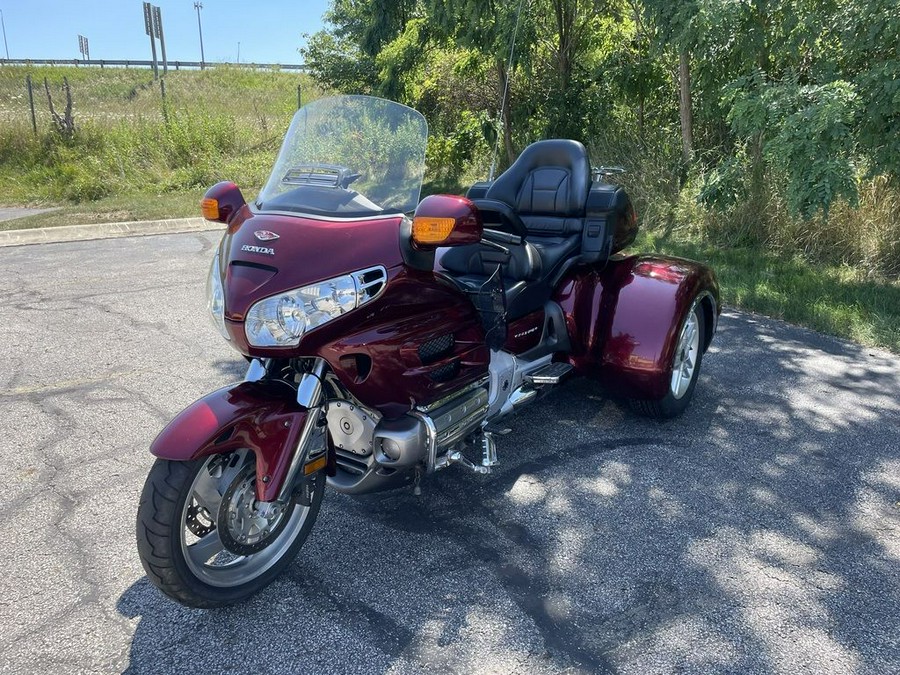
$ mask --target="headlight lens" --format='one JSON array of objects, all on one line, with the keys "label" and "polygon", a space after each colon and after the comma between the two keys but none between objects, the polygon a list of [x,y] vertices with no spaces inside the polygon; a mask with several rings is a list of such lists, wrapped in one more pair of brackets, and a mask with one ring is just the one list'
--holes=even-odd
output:
[{"label": "headlight lens", "polygon": [[230,339],[225,329],[224,314],[224,291],[221,279],[219,257],[218,252],[214,257],[211,265],[207,281],[206,291],[207,297],[207,307],[213,323],[221,334],[226,340]]},{"label": "headlight lens", "polygon": [[[384,284],[386,273],[382,267],[339,277],[267,298],[255,303],[248,312],[245,321],[245,331],[249,344],[256,347],[273,347],[296,346],[305,332],[317,327],[354,309],[375,297]],[[374,284],[369,280],[374,273],[378,279]]]}]

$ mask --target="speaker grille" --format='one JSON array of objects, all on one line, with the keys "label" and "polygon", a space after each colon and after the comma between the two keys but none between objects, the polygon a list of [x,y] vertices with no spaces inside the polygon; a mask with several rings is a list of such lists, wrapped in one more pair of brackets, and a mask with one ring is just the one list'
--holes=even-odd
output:
[{"label": "speaker grille", "polygon": [[421,362],[426,365],[440,359],[451,351],[455,344],[455,339],[453,334],[449,334],[425,342],[418,347],[418,354]]}]

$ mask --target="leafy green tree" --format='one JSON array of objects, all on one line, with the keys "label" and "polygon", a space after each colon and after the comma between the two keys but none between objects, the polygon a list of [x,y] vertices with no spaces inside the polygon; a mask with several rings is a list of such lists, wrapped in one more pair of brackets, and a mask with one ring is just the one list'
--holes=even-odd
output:
[{"label": "leafy green tree", "polygon": [[503,97],[511,88],[511,73],[508,66],[511,45],[515,36],[516,46],[513,70],[518,66],[526,66],[530,63],[531,48],[534,44],[534,21],[528,11],[530,3],[498,0],[428,0],[428,15],[437,35],[464,49],[474,50],[488,60],[496,74],[497,106],[504,99],[504,104],[500,112],[503,143],[507,160],[510,164],[517,154],[513,141],[513,104],[510,97]]},{"label": "leafy green tree", "polygon": [[344,92],[369,93],[377,91],[383,79],[377,61],[377,56],[385,46],[406,30],[407,22],[413,18],[416,7],[416,0],[333,0],[331,6],[324,16],[326,28],[308,37],[307,45],[300,51],[312,75],[325,86]]},{"label": "leafy green tree", "polygon": [[[493,112],[508,87],[511,94],[500,112],[505,163],[511,162],[521,144],[546,136],[576,137],[590,144],[603,135],[628,136],[633,127],[641,143],[640,152],[659,151],[664,157],[674,142],[680,142],[685,166],[705,178],[701,198],[724,209],[737,202],[764,204],[773,193],[783,197],[791,212],[807,218],[829,211],[835,200],[855,203],[860,179],[868,175],[900,176],[900,15],[895,0],[620,0],[524,0],[521,6],[517,0],[332,0],[325,30],[311,37],[303,54],[317,80],[337,90],[377,93],[424,109],[432,126],[431,156],[448,176],[461,176],[483,150],[465,152],[466,146],[485,147],[480,135],[491,141]],[[511,72],[508,63],[513,35],[517,44]]]}]

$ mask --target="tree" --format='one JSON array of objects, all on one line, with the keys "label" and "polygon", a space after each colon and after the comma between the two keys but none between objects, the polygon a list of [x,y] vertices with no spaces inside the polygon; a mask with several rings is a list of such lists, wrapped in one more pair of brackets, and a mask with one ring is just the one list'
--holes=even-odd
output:
[{"label": "tree", "polygon": [[512,62],[513,71],[519,65],[530,60],[530,48],[534,43],[533,21],[528,16],[529,3],[523,0],[517,3],[500,0],[428,0],[429,16],[438,34],[462,48],[474,50],[490,60],[496,75],[498,105],[503,101],[500,112],[503,142],[507,160],[510,164],[517,157],[512,135],[512,103],[509,97],[511,73],[508,64],[512,44],[515,40],[515,57]]},{"label": "tree", "polygon": [[332,5],[324,16],[326,28],[308,37],[307,45],[300,50],[309,71],[319,82],[334,89],[346,92],[371,93],[378,90],[381,79],[376,59],[386,44],[391,42],[405,30],[408,22],[413,18],[417,3],[413,0],[332,0]]}]

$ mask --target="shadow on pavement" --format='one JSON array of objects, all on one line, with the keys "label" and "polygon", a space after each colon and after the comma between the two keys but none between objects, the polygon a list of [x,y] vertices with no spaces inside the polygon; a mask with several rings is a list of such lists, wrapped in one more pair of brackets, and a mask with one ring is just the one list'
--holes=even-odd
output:
[{"label": "shadow on pavement", "polygon": [[454,469],[435,475],[418,498],[406,490],[353,499],[328,492],[317,526],[290,572],[243,606],[214,611],[188,610],[163,597],[143,579],[123,593],[116,609],[127,618],[141,617],[131,645],[129,672],[233,671],[282,672],[608,672],[612,671],[777,672],[897,672],[900,668],[900,406],[900,372],[895,359],[774,322],[739,314],[724,317],[714,350],[708,355],[694,403],[683,418],[666,424],[644,421],[602,396],[591,382],[579,381],[511,419],[512,433],[499,440],[502,467],[487,479]]}]

